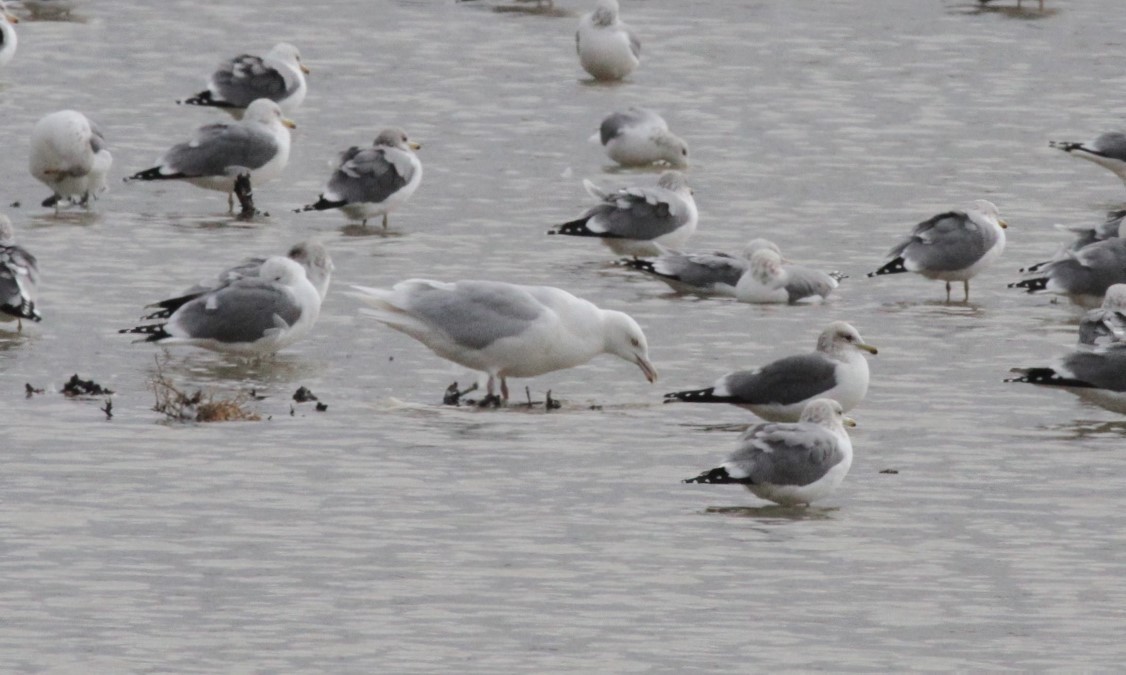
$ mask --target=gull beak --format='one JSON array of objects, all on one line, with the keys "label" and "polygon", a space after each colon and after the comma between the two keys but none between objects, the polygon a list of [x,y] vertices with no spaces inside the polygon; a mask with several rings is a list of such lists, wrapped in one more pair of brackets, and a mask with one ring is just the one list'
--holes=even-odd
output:
[{"label": "gull beak", "polygon": [[844,416],[842,418],[842,422],[844,426],[852,428],[857,426],[857,422],[851,417]]},{"label": "gull beak", "polygon": [[1001,228],[1003,229],[1007,229],[1008,225],[1008,224],[1004,219],[998,218],[997,221]]},{"label": "gull beak", "polygon": [[296,130],[297,126],[295,122],[287,118],[282,118],[281,123],[287,128]]},{"label": "gull beak", "polygon": [[855,345],[858,348],[868,352],[873,355],[878,354],[878,350],[875,346],[860,342],[855,343]]},{"label": "gull beak", "polygon": [[311,70],[305,65],[302,62],[299,66],[300,70],[305,74],[310,74]]},{"label": "gull beak", "polygon": [[639,366],[648,382],[653,383],[658,379],[658,375],[657,371],[651,362],[644,355],[638,355],[635,360],[635,363]]},{"label": "gull beak", "polygon": [[422,144],[412,141],[408,141],[408,146],[413,150],[419,150],[422,148]]}]

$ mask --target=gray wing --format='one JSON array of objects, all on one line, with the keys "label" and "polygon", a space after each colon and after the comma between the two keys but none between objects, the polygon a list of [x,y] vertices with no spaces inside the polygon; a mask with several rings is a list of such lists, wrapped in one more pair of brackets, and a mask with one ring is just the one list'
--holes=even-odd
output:
[{"label": "gray wing", "polygon": [[39,275],[36,257],[18,245],[0,246],[0,306],[18,309],[36,300]]},{"label": "gray wing", "polygon": [[445,333],[455,342],[473,349],[482,349],[498,339],[517,335],[528,329],[530,322],[544,314],[546,307],[524,289],[503,283],[483,281],[461,281],[454,284],[454,290],[428,284],[417,285],[412,290],[406,311]]},{"label": "gray wing", "polygon": [[92,133],[90,141],[90,145],[92,150],[95,154],[107,148],[104,136],[99,127],[93,122],[88,120],[90,128]]},{"label": "gray wing", "polygon": [[1074,352],[1063,359],[1060,370],[1069,373],[1073,378],[1098,388],[1119,392],[1126,392],[1126,346],[1115,345],[1100,351],[1088,351]]},{"label": "gray wing", "polygon": [[789,405],[813,398],[836,386],[836,362],[819,352],[790,356],[773,362],[756,370],[735,372],[724,377],[715,391],[715,395],[729,395],[737,399],[739,403],[755,405],[777,404]]},{"label": "gray wing", "polygon": [[1092,147],[1082,147],[1094,154],[1100,155],[1105,157],[1122,161],[1126,161],[1126,134],[1115,132],[1109,132],[1101,135],[1092,143]]},{"label": "gray wing", "polygon": [[174,146],[162,158],[161,163],[176,174],[186,177],[221,176],[230,175],[234,168],[256,169],[266,164],[278,153],[277,142],[270,134],[247,125],[218,123],[200,127],[191,141]]},{"label": "gray wing", "polygon": [[967,268],[980,259],[996,243],[997,235],[994,231],[980,226],[961,211],[952,211],[937,215],[917,225],[911,235],[891,250],[889,257],[903,256],[907,262],[921,269],[937,271],[952,271]]},{"label": "gray wing", "polygon": [[252,342],[268,335],[271,331],[288,328],[301,318],[301,307],[288,289],[276,283],[259,279],[244,279],[197,298],[181,306],[169,320],[166,330],[175,336],[214,340],[226,343]]},{"label": "gray wing", "polygon": [[653,263],[653,269],[656,274],[674,279],[691,286],[703,288],[721,284],[726,284],[734,287],[748,267],[748,263],[745,259],[713,254],[676,254],[658,257]]},{"label": "gray wing", "polygon": [[653,239],[674,231],[688,222],[688,210],[682,198],[671,190],[656,188],[631,188],[614,192],[607,196],[605,202],[588,210],[582,219],[587,219],[587,226],[594,231],[603,232],[614,237],[642,240]]},{"label": "gray wing", "polygon": [[784,268],[788,275],[788,280],[786,286],[790,302],[796,302],[804,298],[816,295],[825,298],[838,286],[838,282],[827,273],[807,267],[795,265],[785,265]]},{"label": "gray wing", "polygon": [[1126,314],[1121,311],[1098,308],[1087,312],[1081,320],[1079,327],[1079,345],[1096,346],[1126,341]]},{"label": "gray wing", "polygon": [[1116,283],[1126,283],[1126,239],[1115,238],[1095,243],[1061,259],[1053,261],[1043,267],[1041,271],[1051,279],[1052,283],[1061,287],[1066,293],[1074,295],[1103,295],[1110,286]]},{"label": "gray wing", "polygon": [[642,124],[654,124],[664,127],[663,118],[648,109],[631,107],[625,111],[612,113],[603,120],[600,127],[600,141],[604,145],[628,128]]},{"label": "gray wing", "polygon": [[751,428],[742,436],[740,448],[734,452],[725,464],[730,475],[734,469],[745,475],[751,484],[795,485],[800,486],[808,485],[820,479],[834,466],[844,459],[838,440],[832,433],[820,425],[800,422],[796,423],[768,423]]},{"label": "gray wing", "polygon": [[259,98],[266,98],[277,101],[284,98],[289,92],[285,76],[275,68],[265,63],[261,57],[243,54],[223,64],[213,73],[209,86],[225,101],[237,107],[246,107]]},{"label": "gray wing", "polygon": [[415,170],[407,153],[399,149],[382,147],[361,149],[353,146],[342,154],[340,164],[331,177],[325,191],[326,198],[333,201],[380,203],[410,182]]}]

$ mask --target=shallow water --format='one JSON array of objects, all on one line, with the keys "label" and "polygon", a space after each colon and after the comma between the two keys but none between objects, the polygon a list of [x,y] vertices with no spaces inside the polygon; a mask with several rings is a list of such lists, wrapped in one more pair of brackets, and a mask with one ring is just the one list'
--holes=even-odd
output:
[{"label": "shallow water", "polygon": [[[1126,196],[1111,173],[1048,149],[1048,138],[1083,140],[1123,124],[1113,93],[1123,86],[1119,0],[1049,0],[1046,13],[962,2],[749,3],[724,0],[625,2],[624,15],[643,38],[643,64],[625,85],[586,84],[572,49],[578,3],[558,0],[553,11],[483,1],[336,2],[325,8],[260,0],[215,5],[106,0],[87,4],[75,21],[22,21],[17,59],[0,73],[0,201],[43,268],[42,323],[0,337],[0,412],[5,428],[0,490],[0,655],[10,671],[737,672],[755,669],[1095,668],[1119,665],[1126,622],[1124,421],[1064,393],[1001,383],[1012,366],[1044,364],[1074,342],[1076,311],[1004,288],[1019,267],[1044,257],[1065,239],[1050,225],[1092,223]],[[347,284],[383,286],[411,277],[500,279],[560,286],[608,307],[628,310],[646,329],[661,383],[648,386],[634,366],[609,358],[514,385],[564,400],[558,412],[440,407],[443,388],[474,377],[359,313]],[[684,297],[608,264],[613,258],[595,242],[545,237],[543,232],[589,205],[581,177],[611,186],[655,180],[653,174],[613,170],[589,137],[604,114],[634,103],[657,108],[690,143],[701,222],[693,247],[734,250],[754,235],[770,236],[791,258],[851,275],[827,306],[759,307]],[[868,399],[854,412],[856,461],[840,492],[811,510],[773,508],[740,489],[678,483],[723,459],[749,415],[735,408],[660,404],[661,392],[706,385],[725,372],[805,349],[831,319],[848,319],[879,349]],[[313,71],[286,175],[255,190],[259,206],[274,214],[249,225],[231,222],[222,195],[186,186],[119,183],[218,113],[172,103],[198,90],[219,57],[296,42]],[[335,281],[313,336],[265,363],[247,364],[201,351],[162,352],[115,334],[152,302],[247,256],[279,252],[309,236],[325,241],[337,265]],[[1012,226],[1004,259],[973,282],[971,304],[946,304],[940,283],[905,277],[864,278],[900,234],[929,215],[980,197],[992,199]],[[422,143],[423,187],[392,220],[394,236],[356,236],[337,213],[291,214],[316,196],[336,152],[397,124]],[[43,113],[76,107],[101,124],[116,158],[112,188],[90,213],[39,208],[47,192],[26,173],[27,132]],[[192,426],[162,421],[148,386],[158,370],[182,388],[226,395],[254,388],[265,421]],[[109,420],[101,399],[69,400],[56,392],[74,372],[116,390]],[[303,384],[329,405],[324,413],[288,399]],[[27,399],[25,382],[48,391]]]}]

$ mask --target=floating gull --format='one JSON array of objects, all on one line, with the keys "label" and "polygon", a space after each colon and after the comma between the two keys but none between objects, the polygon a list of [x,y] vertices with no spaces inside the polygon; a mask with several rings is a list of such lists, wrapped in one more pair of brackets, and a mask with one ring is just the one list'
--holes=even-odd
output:
[{"label": "floating gull", "polygon": [[1116,343],[1126,342],[1126,283],[1117,283],[1108,288],[1101,307],[1088,311],[1080,321],[1078,342],[1080,346],[1095,347]]},{"label": "floating gull", "polygon": [[563,224],[547,233],[576,236],[597,237],[618,255],[645,256],[661,255],[679,249],[696,230],[698,217],[695,201],[684,174],[671,170],[662,173],[656,187],[631,187],[609,192],[584,179],[584,185],[589,194],[603,202],[588,210],[578,219]]},{"label": "floating gull", "polygon": [[4,2],[0,0],[0,67],[4,66],[10,62],[14,56],[16,52],[18,44],[18,39],[13,24],[18,23],[18,18],[7,12]]},{"label": "floating gull", "polygon": [[[169,318],[177,309],[188,302],[244,278],[260,278],[262,268],[267,258],[256,257],[247,259],[238,265],[227,269],[220,273],[216,282],[202,282],[188,289],[182,295],[148,305],[160,309],[143,317],[146,320]],[[301,265],[308,279],[316,289],[322,302],[326,297],[334,266],[327,250],[321,243],[314,241],[306,241],[293,245],[286,256]]]},{"label": "floating gull", "polygon": [[1095,307],[1100,304],[1108,288],[1113,284],[1126,283],[1126,239],[1112,238],[1085,246],[1077,251],[1067,250],[1051,261],[1038,265],[1036,276],[1009,284],[1009,288],[1024,288],[1029,293],[1044,291],[1067,296],[1073,303],[1086,307]]},{"label": "floating gull", "polygon": [[939,214],[915,226],[911,234],[890,250],[888,255],[892,260],[868,276],[916,272],[929,279],[937,279],[946,281],[947,301],[950,301],[951,281],[963,281],[965,295],[964,301],[969,301],[969,280],[996,260],[1004,250],[1006,222],[999,218],[997,207],[987,200],[974,200],[962,212],[957,210]]},{"label": "floating gull", "polygon": [[185,180],[199,187],[228,193],[228,205],[233,209],[235,180],[241,174],[248,173],[253,184],[258,185],[279,176],[288,162],[290,139],[288,128],[295,128],[294,123],[283,117],[279,106],[271,100],[259,99],[247,107],[245,118],[237,122],[208,124],[198,128],[192,140],[173,146],[157,162],[157,166],[137,173],[125,180]]},{"label": "floating gull", "polygon": [[371,148],[352,147],[342,153],[332,175],[317,202],[307,205],[298,211],[322,210],[340,208],[350,219],[361,220],[364,227],[370,218],[383,215],[383,229],[388,228],[388,214],[409,199],[422,181],[422,165],[415,153],[421,146],[409,140],[401,129],[386,129],[379,133]]},{"label": "floating gull", "polygon": [[842,406],[835,400],[820,398],[808,402],[796,423],[767,422],[750,428],[741,436],[739,448],[721,465],[683,483],[735,483],[743,485],[758,497],[786,506],[807,504],[830,495],[840,484],[849,471],[853,457],[853,447],[844,426],[853,422],[844,418]]},{"label": "floating gull", "polygon": [[73,110],[63,110],[46,115],[38,121],[32,131],[30,144],[29,169],[33,176],[52,190],[52,196],[43,201],[41,205],[58,207],[59,201],[66,200],[86,206],[106,189],[106,176],[114,161],[100,130],[81,113]]},{"label": "floating gull", "polygon": [[581,17],[576,35],[576,47],[582,67],[596,80],[620,80],[632,72],[639,63],[641,46],[639,40],[625,24],[619,20],[619,0],[598,0],[594,11]]},{"label": "floating gull", "polygon": [[813,269],[796,265],[786,265],[778,251],[765,248],[752,254],[749,263],[749,267],[738,280],[735,290],[735,298],[741,302],[756,303],[795,303],[808,298],[826,299],[838,285],[838,280],[832,275]]},{"label": "floating gull", "polygon": [[1019,382],[1064,388],[1083,399],[1112,411],[1126,414],[1126,344],[1114,344],[1102,349],[1074,351],[1060,360],[1053,367],[1017,368],[1012,371],[1022,373],[1021,377],[1005,380],[1009,382]]},{"label": "floating gull", "polygon": [[279,43],[270,50],[265,57],[261,57],[244,54],[222,63],[212,75],[208,83],[208,89],[178,103],[222,108],[232,114],[237,119],[241,118],[245,109],[256,100],[264,98],[276,102],[286,116],[293,114],[303,101],[308,91],[304,75],[310,71],[302,62],[299,50],[291,44]]},{"label": "floating gull", "polygon": [[1064,151],[1073,156],[1090,161],[1111,171],[1126,184],[1126,134],[1115,132],[1107,132],[1088,142],[1049,141],[1050,146]]},{"label": "floating gull", "polygon": [[18,327],[22,329],[22,319],[28,319],[39,322],[42,318],[36,307],[36,303],[39,274],[36,258],[23,247],[16,245],[14,231],[11,221],[6,215],[0,214],[0,321],[18,321]]},{"label": "floating gull", "polygon": [[318,319],[321,303],[320,296],[301,266],[288,258],[277,256],[266,259],[257,277],[243,278],[197,297],[178,307],[164,323],[144,325],[118,332],[146,335],[140,341],[171,345],[191,345],[215,351],[244,355],[270,354],[288,346],[308,333]]},{"label": "floating gull", "polygon": [[753,370],[736,371],[723,376],[710,388],[665,394],[666,402],[726,403],[742,407],[767,420],[789,422],[797,421],[806,405],[815,398],[830,398],[839,402],[846,412],[862,401],[869,387],[869,365],[860,350],[876,355],[878,349],[863,342],[857,330],[848,323],[837,321],[829,325],[819,336],[816,352],[786,357]]},{"label": "floating gull", "polygon": [[614,161],[623,166],[642,166],[664,162],[680,170],[688,167],[688,146],[683,140],[670,132],[667,123],[658,113],[644,108],[632,107],[623,112],[616,112],[608,116],[602,121],[599,133],[591,137],[592,141],[601,143],[605,148],[606,154]]},{"label": "floating gull", "polygon": [[764,239],[757,238],[750,241],[738,256],[721,252],[709,253],[670,253],[654,258],[626,258],[618,262],[623,265],[643,272],[666,283],[676,292],[697,294],[734,297],[737,284],[749,267],[749,258],[757,251],[763,248],[780,251],[774,243]]},{"label": "floating gull", "polygon": [[507,377],[531,377],[584,364],[599,354],[608,353],[638,365],[649,382],[655,381],[658,374],[649,360],[645,335],[634,319],[621,312],[602,309],[561,289],[543,286],[525,286],[493,281],[461,281],[449,283],[413,278],[396,284],[390,290],[355,286],[357,297],[376,308],[370,314],[385,324],[416,339],[443,358],[488,375],[488,396],[494,397],[499,379],[501,399],[508,400]]}]

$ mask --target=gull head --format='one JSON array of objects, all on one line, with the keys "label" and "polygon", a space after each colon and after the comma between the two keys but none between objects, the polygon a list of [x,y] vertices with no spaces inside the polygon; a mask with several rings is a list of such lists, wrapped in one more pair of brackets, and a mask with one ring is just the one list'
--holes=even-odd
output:
[{"label": "gull head", "polygon": [[0,213],[0,246],[9,246],[15,244],[15,235],[12,223],[8,216]]},{"label": "gull head", "polygon": [[846,322],[837,321],[830,324],[821,334],[818,339],[817,350],[830,355],[842,354],[849,350],[862,350],[874,355],[878,353],[877,348],[864,342],[856,328]]},{"label": "gull head", "polygon": [[620,9],[618,0],[598,0],[594,10],[591,16],[592,24],[599,26],[611,26],[618,18]]},{"label": "gull head", "polygon": [[406,151],[411,151],[421,149],[421,144],[413,142],[409,139],[405,131],[398,128],[389,128],[381,131],[373,142],[373,146],[378,147],[391,147]]},{"label": "gull head", "polygon": [[766,248],[754,252],[750,259],[750,269],[754,279],[762,284],[766,284],[778,278],[783,275],[782,264],[782,258],[776,251]]},{"label": "gull head", "polygon": [[988,220],[994,222],[1003,229],[1008,227],[1007,222],[1000,217],[998,207],[988,200],[980,199],[971,202],[965,209],[968,214],[976,213]]},{"label": "gull head", "polygon": [[267,55],[267,58],[272,58],[288,64],[306,74],[310,73],[310,69],[302,63],[300,51],[290,43],[279,43],[273,47]]},{"label": "gull head", "polygon": [[825,427],[843,432],[845,425],[855,426],[855,422],[850,419],[844,417],[844,412],[840,403],[835,400],[827,398],[818,398],[809,402],[802,411],[799,421],[817,424]]},{"label": "gull head", "polygon": [[656,186],[685,195],[691,194],[691,190],[685,175],[679,171],[673,170],[664,171],[659,177]]},{"label": "gull head", "polygon": [[654,142],[660,150],[662,158],[670,165],[679,169],[684,169],[688,167],[688,145],[684,140],[669,132],[661,132],[654,138]]},{"label": "gull head", "polygon": [[276,123],[290,129],[296,128],[296,124],[285,117],[277,103],[269,99],[259,98],[252,102],[247,108],[243,119],[250,122],[254,122],[269,125]]},{"label": "gull head", "polygon": [[[1126,310],[1126,284],[1122,283],[1118,283],[1110,286],[1107,290],[1101,307],[1105,310],[1118,311]],[[2,221],[0,221],[0,241],[2,241],[4,231],[2,225]]]},{"label": "gull head", "polygon": [[293,285],[305,277],[305,269],[299,264],[290,258],[281,256],[272,256],[263,263],[260,273],[261,278],[288,286]]},{"label": "gull head", "polygon": [[293,246],[287,254],[289,258],[302,266],[308,279],[317,290],[323,300],[327,292],[331,275],[335,268],[327,249],[319,242],[311,240],[301,242]]},{"label": "gull head", "polygon": [[633,318],[622,312],[606,310],[604,316],[604,351],[637,365],[642,371],[646,379],[651,383],[656,381],[658,377],[658,372],[649,360],[647,341],[643,331]]},{"label": "gull head", "polygon": [[742,250],[741,254],[743,258],[750,260],[759,250],[770,250],[781,255],[780,248],[773,242],[763,238],[756,238],[749,241]]}]

